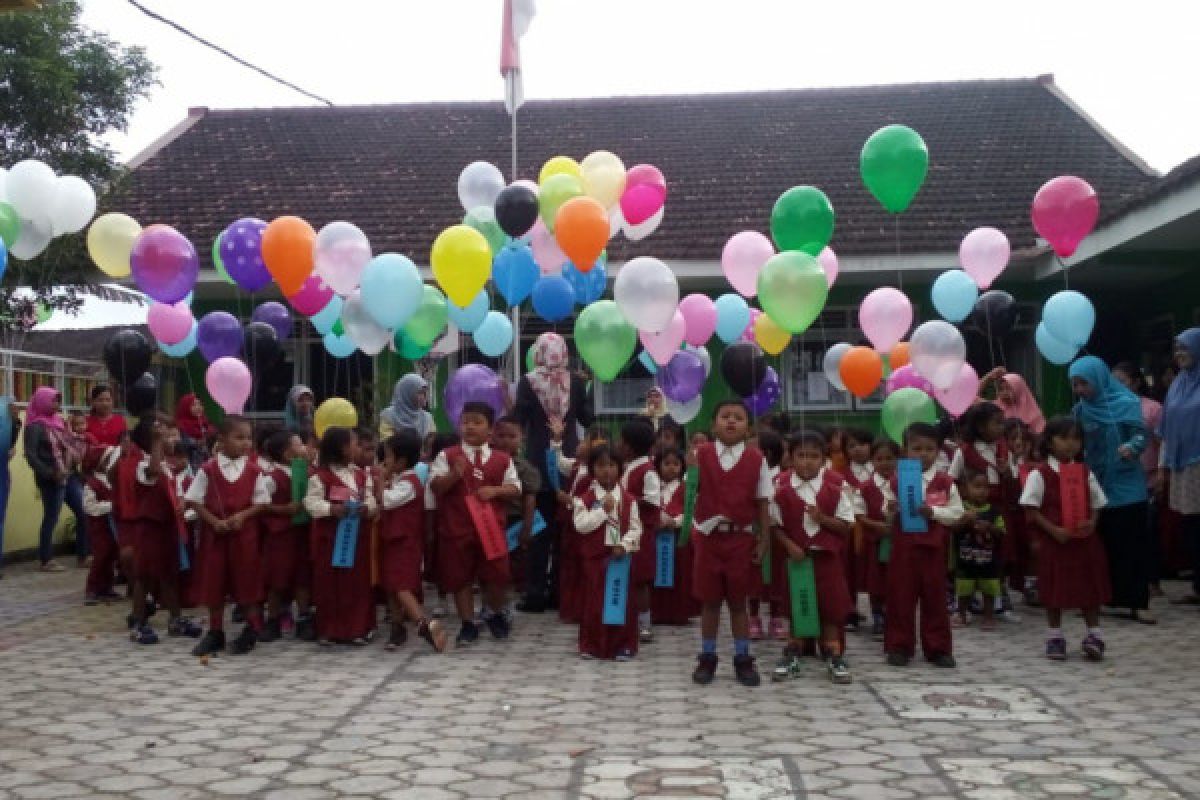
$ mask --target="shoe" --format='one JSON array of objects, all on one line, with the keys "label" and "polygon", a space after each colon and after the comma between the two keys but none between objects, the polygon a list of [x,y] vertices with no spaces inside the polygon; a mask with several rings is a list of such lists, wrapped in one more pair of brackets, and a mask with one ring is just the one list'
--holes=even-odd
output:
[{"label": "shoe", "polygon": [[203,628],[194,622],[189,617],[181,616],[174,619],[169,622],[167,632],[169,636],[178,637],[199,638],[203,632]]},{"label": "shoe", "polygon": [[952,655],[947,653],[943,653],[935,656],[930,660],[933,665],[940,668],[954,668],[957,666],[956,661]]},{"label": "shoe", "polygon": [[968,609],[971,614],[979,615],[982,611],[982,602],[978,596],[973,596],[969,603]]},{"label": "shoe", "polygon": [[749,619],[749,638],[756,641],[761,640],[763,636],[763,627],[760,618],[756,615],[751,615]]},{"label": "shoe", "polygon": [[84,606],[95,606],[100,603],[100,599],[98,595],[93,593],[85,594]]},{"label": "shoe", "polygon": [[754,657],[747,655],[738,655],[734,657],[734,665],[736,680],[744,686],[751,687],[756,687],[760,685],[761,681],[760,676],[755,666],[755,661]]},{"label": "shoe", "polygon": [[648,643],[653,641],[654,637],[653,631],[651,627],[648,626],[639,628],[639,641],[643,643]]},{"label": "shoe", "polygon": [[242,607],[240,604],[234,606],[231,615],[231,620],[236,624],[241,624],[245,622],[245,615]]},{"label": "shoe", "polygon": [[786,618],[780,617],[776,617],[771,620],[770,634],[772,638],[778,641],[787,641],[789,637],[789,622]]},{"label": "shoe", "polygon": [[138,624],[138,620],[133,613],[127,615],[125,619],[127,627],[127,630],[132,631],[139,626]]},{"label": "shoe", "polygon": [[407,628],[402,624],[392,623],[390,630],[390,635],[384,650],[393,651],[404,645],[407,640]]},{"label": "shoe", "polygon": [[516,610],[525,613],[543,613],[547,610],[547,605],[544,599],[540,597],[527,596],[517,603]]},{"label": "shoe", "polygon": [[1133,620],[1142,624],[1151,625],[1155,625],[1159,622],[1152,613],[1147,610],[1133,610],[1131,613]]},{"label": "shoe", "polygon": [[892,652],[887,654],[887,665],[895,667],[905,667],[909,665],[911,661],[911,656],[898,652]]},{"label": "shoe", "polygon": [[633,651],[629,649],[622,649],[615,656],[614,661],[623,663],[631,661],[636,657]]},{"label": "shoe", "polygon": [[486,624],[493,638],[499,640],[504,640],[508,638],[510,634],[511,628],[508,617],[502,612],[492,614],[487,617]]},{"label": "shoe", "polygon": [[129,634],[132,642],[141,645],[151,645],[159,643],[159,636],[149,625],[143,624]]},{"label": "shoe", "polygon": [[797,678],[802,674],[803,665],[801,660],[792,649],[789,647],[784,649],[783,655],[776,664],[772,672],[772,680],[776,682],[780,682]]},{"label": "shoe", "polygon": [[1020,623],[1022,617],[1014,611],[1006,609],[995,613],[994,618],[1010,624]]},{"label": "shoe", "polygon": [[843,656],[833,656],[828,663],[828,668],[831,681],[835,684],[848,684],[852,683],[852,677],[848,666]]},{"label": "shoe", "polygon": [[697,664],[692,677],[694,683],[702,685],[708,685],[713,682],[718,661],[718,655],[703,653],[698,656]]},{"label": "shoe", "polygon": [[332,647],[333,643],[331,639],[324,637],[320,637],[316,639],[316,641],[319,647]]},{"label": "shoe", "polygon": [[456,646],[465,646],[473,644],[479,639],[479,631],[476,625],[472,622],[464,621],[456,638]]},{"label": "shoe", "polygon": [[1088,634],[1083,641],[1082,647],[1085,657],[1090,661],[1099,661],[1103,660],[1105,649],[1105,642],[1101,639],[1093,634]]},{"label": "shoe", "polygon": [[229,650],[231,654],[236,655],[246,654],[253,650],[258,640],[258,634],[251,626],[247,624],[243,628],[239,635],[230,643]]},{"label": "shoe", "polygon": [[844,624],[844,630],[852,632],[858,631],[860,624],[860,616],[855,612],[849,615]]},{"label": "shoe", "polygon": [[587,661],[596,660],[597,657],[593,654],[588,652],[580,652],[580,658]]},{"label": "shoe", "polygon": [[353,646],[358,647],[364,647],[370,644],[372,637],[368,635],[355,637],[348,642]]},{"label": "shoe", "polygon": [[145,605],[145,621],[148,621],[154,617],[159,609],[157,604],[153,599],[147,598]]},{"label": "shoe", "polygon": [[124,599],[120,594],[110,589],[96,595],[101,602],[108,603],[118,601]]},{"label": "shoe", "polygon": [[1065,661],[1067,658],[1067,645],[1064,638],[1059,637],[1046,640],[1045,654],[1048,659],[1058,661]]},{"label": "shoe", "polygon": [[265,621],[262,632],[258,636],[259,641],[266,643],[274,642],[282,638],[283,633],[282,629],[281,618],[277,617],[271,617]]},{"label": "shoe", "polygon": [[445,651],[448,637],[444,628],[439,621],[426,619],[418,623],[417,631],[418,635],[428,643],[435,651],[440,653]]},{"label": "shoe", "polygon": [[876,614],[873,618],[871,634],[873,639],[877,641],[882,640],[885,631],[884,624],[884,619],[882,615]]},{"label": "shoe", "polygon": [[223,631],[209,629],[200,641],[191,652],[192,656],[200,657],[212,655],[224,650],[226,646],[226,639]]},{"label": "shoe", "polygon": [[60,564],[52,560],[42,564],[40,567],[40,571],[50,573],[56,573],[65,571],[65,568]]},{"label": "shoe", "polygon": [[295,628],[295,638],[302,641],[316,641],[317,637],[315,627],[315,621],[312,614],[300,614],[296,621]]}]

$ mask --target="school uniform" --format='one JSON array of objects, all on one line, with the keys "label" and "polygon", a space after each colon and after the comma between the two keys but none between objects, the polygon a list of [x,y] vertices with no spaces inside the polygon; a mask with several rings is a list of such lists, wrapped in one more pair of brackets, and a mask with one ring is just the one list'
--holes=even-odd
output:
[{"label": "school uniform", "polygon": [[184,537],[182,541],[180,559],[186,554],[187,570],[182,569],[179,578],[179,593],[182,608],[190,608],[203,605],[201,595],[202,585],[197,554],[199,543],[196,529],[198,517],[194,510],[186,508],[186,493],[195,477],[190,466],[186,466],[181,470],[170,475],[176,498],[176,509],[181,521],[181,528]]},{"label": "school uniform", "polygon": [[[883,533],[864,526],[863,536],[865,569],[863,587],[876,607],[884,602],[887,589],[887,573],[890,554],[887,561],[881,559],[881,548],[886,547],[883,543],[885,539],[890,539],[892,533]],[[889,482],[877,474],[873,474],[871,480],[863,485],[859,492],[863,516],[867,519],[876,522],[885,521],[887,509],[895,506],[896,501]]]},{"label": "school uniform", "polygon": [[[652,536],[657,533],[659,525],[661,494],[661,483],[652,463],[648,456],[642,456],[629,462],[626,466],[620,482],[621,488],[632,497],[637,504],[639,516],[644,529]],[[653,547],[647,547],[639,550],[633,558],[631,583],[635,587],[653,585],[655,569],[655,551]]]},{"label": "school uniform", "polygon": [[393,477],[389,485],[382,488],[379,533],[380,556],[379,560],[380,584],[389,597],[404,590],[418,595],[421,591],[421,571],[424,531],[424,489],[415,471],[411,469]]},{"label": "school uniform", "polygon": [[[1007,524],[1015,515],[1017,495],[1015,485],[1017,474],[1006,440],[1002,438],[990,443],[981,441],[969,442],[957,450],[949,469],[949,475],[957,481],[961,479],[966,467],[986,475],[989,486],[989,502],[1005,519]],[[998,550],[999,566],[1002,576],[1007,569],[1023,576],[1025,566],[1013,537],[1007,535],[1001,538]]]},{"label": "school uniform", "polygon": [[[574,527],[573,508],[575,499],[581,498],[590,486],[591,482],[586,465],[573,459],[570,465],[566,483],[571,501],[570,505],[559,504],[557,515],[559,529],[562,533],[560,540],[558,579],[559,617],[562,622],[578,623],[581,617],[584,597],[582,557],[580,551],[581,541]],[[560,468],[564,466],[564,459],[560,455],[559,462]]]},{"label": "school uniform", "polygon": [[[1038,544],[1038,589],[1042,604],[1051,609],[1092,609],[1108,603],[1111,599],[1108,564],[1105,547],[1096,531],[1085,537],[1073,537],[1062,544],[1039,528],[1036,533]],[[1038,509],[1045,518],[1054,525],[1061,525],[1063,516],[1059,460],[1050,457],[1030,471],[1020,499],[1021,507]],[[1088,516],[1107,505],[1107,498],[1094,474],[1085,466],[1087,478]]]},{"label": "school uniform", "polygon": [[177,582],[180,571],[180,547],[187,543],[178,497],[175,492],[174,477],[164,463],[156,474],[150,470],[151,458],[144,455],[135,468],[137,518],[134,566],[135,573],[140,579]]},{"label": "school uniform", "polygon": [[[264,589],[281,593],[286,597],[299,588],[307,588],[311,582],[311,571],[309,563],[309,531],[307,525],[293,523],[294,514],[266,512],[260,515],[261,527],[261,548]],[[265,465],[265,473],[272,481],[271,506],[290,505],[293,495],[291,467],[267,461]]]},{"label": "school uniform", "polygon": [[[579,634],[579,653],[597,658],[610,659],[620,654],[636,655],[638,647],[638,634],[636,606],[630,595],[626,596],[625,623],[619,626],[605,625],[603,621],[607,569],[612,558],[611,547],[621,544],[630,555],[638,552],[643,534],[635,496],[618,485],[610,492],[594,483],[573,503],[573,522],[579,540],[584,589]],[[614,509],[611,513],[604,510],[603,503],[610,495],[614,501]]]},{"label": "school uniform", "polygon": [[113,488],[104,473],[102,464],[101,469],[90,474],[85,481],[82,502],[85,517],[86,533],[88,537],[92,559],[85,585],[85,593],[90,596],[110,595],[113,591],[113,578],[119,555],[116,538],[116,528],[112,517],[113,501]]},{"label": "school uniform", "polygon": [[[686,625],[700,610],[692,589],[692,575],[694,563],[693,544],[690,536],[687,544],[681,546],[678,542],[683,514],[686,489],[683,481],[676,480],[662,484],[660,509],[661,513],[660,522],[670,521],[674,526],[669,533],[676,538],[673,586],[669,588],[651,588],[651,613],[655,624]],[[643,549],[657,549],[657,533],[643,531]]]},{"label": "school uniform", "polygon": [[[312,518],[310,532],[310,550],[312,558],[312,597],[316,610],[316,630],[318,638],[336,641],[351,641],[365,637],[375,628],[375,610],[370,579],[370,552],[369,529],[366,518],[376,506],[369,474],[359,467],[339,465],[331,467],[318,467],[310,477],[304,502],[305,509]],[[331,516],[331,508],[334,503],[344,503],[350,500],[359,501],[360,528],[355,543],[352,567],[334,567],[332,563],[337,530],[340,520]]]},{"label": "school uniform", "polygon": [[[136,558],[136,548],[142,523],[141,513],[139,505],[139,486],[137,480],[137,469],[143,458],[144,454],[136,445],[130,444],[126,452],[119,457],[113,471],[113,517],[116,529],[116,537],[119,550],[131,550]],[[135,568],[134,574],[126,577],[133,578],[137,577]]]},{"label": "school uniform", "polygon": [[[843,561],[846,574],[847,587],[852,599],[857,598],[858,592],[865,587],[867,564],[869,560],[865,549],[864,532],[857,523],[853,523],[850,537],[846,542],[845,555]],[[861,495],[862,489],[872,481],[874,470],[870,463],[862,464],[851,461],[840,475],[844,480],[844,490],[853,507],[862,510],[864,505]]]}]

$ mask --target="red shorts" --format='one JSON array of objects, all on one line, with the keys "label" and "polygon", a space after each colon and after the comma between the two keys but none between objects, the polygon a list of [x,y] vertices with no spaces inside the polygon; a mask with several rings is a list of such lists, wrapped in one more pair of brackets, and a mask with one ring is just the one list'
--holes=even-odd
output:
[{"label": "red shorts", "polygon": [[281,531],[264,531],[262,535],[262,568],[266,590],[285,592],[299,588],[308,588],[311,583],[311,569],[309,553],[309,534],[307,526],[287,527]]},{"label": "red shorts", "polygon": [[480,541],[475,535],[463,536],[443,535],[439,538],[437,550],[437,571],[439,588],[448,594],[474,585],[477,581],[484,585],[508,585],[511,581],[508,556],[489,561],[485,559]]},{"label": "red shorts", "polygon": [[259,546],[259,529],[252,523],[247,523],[243,530],[226,533],[207,533],[200,557],[201,562],[200,571],[202,586],[199,596],[205,605],[211,608],[221,606],[230,595],[235,603],[246,605],[260,604],[263,599],[263,579]]},{"label": "red shorts", "polygon": [[754,585],[754,571],[762,568],[753,562],[758,539],[753,534],[742,532],[713,533],[706,535],[698,532],[694,539],[696,552],[693,579],[694,595],[703,603],[726,601],[732,606],[744,604]]},{"label": "red shorts", "polygon": [[141,523],[137,521],[115,521],[116,534],[116,538],[118,549],[136,549],[138,539],[140,532]]},{"label": "red shorts", "polygon": [[174,523],[143,520],[132,523],[124,523],[131,526],[134,532],[131,537],[134,550],[134,570],[137,577],[143,580],[176,580],[179,573],[179,549],[180,541]]},{"label": "red shorts", "polygon": [[643,539],[644,545],[632,553],[631,566],[631,584],[636,587],[649,585],[653,584],[656,572],[657,552],[654,544],[657,531],[643,533]]},{"label": "red shorts", "polygon": [[402,591],[417,593],[422,589],[421,575],[422,555],[421,539],[424,532],[407,535],[381,538],[379,544],[380,583],[385,591],[392,594]]}]

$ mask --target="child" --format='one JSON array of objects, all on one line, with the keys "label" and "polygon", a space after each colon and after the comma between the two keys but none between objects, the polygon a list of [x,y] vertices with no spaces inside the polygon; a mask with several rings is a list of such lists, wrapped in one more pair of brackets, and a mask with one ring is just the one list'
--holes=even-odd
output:
[{"label": "child", "polygon": [[957,420],[947,417],[940,420],[936,426],[940,443],[936,463],[936,469],[940,472],[948,472],[953,461],[960,448],[960,437]]},{"label": "child", "polygon": [[181,513],[182,523],[181,528],[185,539],[182,543],[180,560],[186,555],[187,570],[181,569],[179,588],[182,606],[189,608],[202,605],[202,601],[199,597],[200,585],[197,567],[195,525],[198,519],[196,513],[191,509],[186,507],[185,493],[194,479],[194,474],[188,461],[188,454],[184,442],[177,442],[166,446],[164,455],[174,494],[177,513]]},{"label": "child", "polygon": [[621,487],[618,480],[621,470],[620,461],[607,445],[601,445],[588,450],[588,471],[594,480],[582,496],[574,500],[573,524],[580,537],[584,580],[583,607],[579,629],[579,650],[582,657],[630,661],[637,653],[639,635],[637,621],[627,594],[624,626],[605,625],[603,621],[607,569],[612,558],[618,558],[638,550],[643,531],[639,519],[636,498]]},{"label": "child", "polygon": [[990,501],[990,486],[987,475],[970,467],[965,467],[959,489],[966,510],[954,529],[955,557],[955,595],[958,599],[959,624],[966,626],[969,621],[969,606],[976,592],[982,594],[982,630],[994,630],[994,601],[1000,592],[999,551],[1005,531],[1005,519]]},{"label": "child", "polygon": [[582,588],[583,578],[579,537],[573,527],[573,502],[588,490],[592,481],[587,466],[588,453],[595,447],[608,444],[608,432],[600,426],[593,426],[579,445],[574,458],[565,457],[561,452],[562,429],[560,424],[551,424],[552,446],[557,450],[557,462],[564,481],[557,495],[558,503],[558,523],[560,531],[560,566],[558,570],[559,588],[559,616],[561,621],[571,623],[580,622],[584,597]]},{"label": "child", "polygon": [[[904,432],[905,456],[919,461],[922,469],[923,503],[917,511],[926,520],[928,531],[923,533],[902,532],[898,515],[894,523],[891,556],[888,568],[886,605],[888,614],[884,642],[888,663],[893,666],[908,666],[915,651],[918,606],[920,611],[920,634],[922,649],[927,660],[940,667],[951,668],[956,666],[952,651],[952,635],[945,595],[947,567],[947,526],[956,524],[963,515],[962,501],[952,479],[945,473],[937,471],[936,465],[941,439],[936,427],[922,423],[913,423]],[[897,480],[892,479],[892,492],[897,492]]]},{"label": "child", "polygon": [[693,433],[689,440],[690,452],[694,453],[697,449],[706,444],[712,443],[715,440],[710,432],[701,430]]},{"label": "child", "polygon": [[510,571],[516,583],[520,577],[522,589],[527,577],[524,573],[527,562],[525,555],[533,537],[533,526],[538,494],[541,490],[541,473],[526,459],[521,455],[522,429],[515,418],[506,416],[498,419],[493,429],[492,444],[499,452],[507,454],[514,464],[521,487],[521,494],[510,501],[506,510],[505,525],[506,530],[513,525],[519,525],[518,548],[510,553]]},{"label": "child", "polygon": [[487,403],[471,401],[464,404],[458,423],[462,444],[442,450],[431,465],[429,486],[438,500],[440,532],[438,547],[438,576],[441,587],[453,595],[461,626],[455,643],[467,646],[478,639],[478,630],[474,622],[473,586],[477,581],[484,586],[485,621],[494,638],[507,639],[511,627],[506,614],[508,585],[511,581],[507,554],[487,561],[468,502],[470,498],[478,514],[493,514],[497,525],[502,523],[505,503],[522,493],[515,467],[507,454],[495,451],[488,445],[495,413]]},{"label": "child", "polygon": [[1087,502],[1086,517],[1073,532],[1062,527],[1063,515],[1062,498],[1059,474],[1063,465],[1076,463],[1083,447],[1083,432],[1078,422],[1069,417],[1057,417],[1048,422],[1042,434],[1044,461],[1030,472],[1020,500],[1040,540],[1038,583],[1040,598],[1046,610],[1048,630],[1046,646],[1046,658],[1059,661],[1066,660],[1066,643],[1061,630],[1063,609],[1082,609],[1088,631],[1082,646],[1086,659],[1096,661],[1103,659],[1105,645],[1098,617],[1100,607],[1111,599],[1109,574],[1104,546],[1095,532],[1098,513],[1107,500],[1095,476],[1084,466],[1087,484]]},{"label": "child", "polygon": [[[684,456],[681,450],[662,451],[656,456],[655,467],[661,483],[660,516],[660,531],[669,532],[676,540],[673,571],[673,587],[653,588],[651,598],[652,618],[655,623],[673,625],[686,625],[698,611],[692,590],[693,549],[690,538],[686,544],[679,544],[679,536],[682,523],[686,490],[683,482]],[[657,549],[657,532],[643,530],[642,547]]]},{"label": "child", "polygon": [[374,430],[364,426],[358,426],[354,431],[357,441],[357,457],[354,466],[364,470],[375,470],[377,460],[377,438]]},{"label": "child", "polygon": [[[639,417],[625,423],[620,431],[619,457],[626,463],[621,482],[623,491],[633,497],[638,506],[639,519],[643,529],[653,535],[659,528],[661,484],[650,457],[655,441],[655,433],[650,421]],[[653,547],[639,548],[634,552],[631,582],[638,612],[639,639],[643,642],[650,642],[653,638],[650,609],[650,590],[654,580],[655,552]]]},{"label": "child", "polygon": [[185,498],[189,507],[195,511],[203,526],[202,564],[199,571],[202,581],[202,597],[209,614],[209,630],[193,650],[193,655],[203,657],[223,651],[226,643],[223,629],[225,597],[230,596],[242,609],[247,621],[240,634],[230,645],[231,654],[244,654],[253,649],[263,628],[261,609],[263,590],[258,516],[272,502],[273,482],[260,469],[252,449],[252,428],[248,419],[235,415],[226,415],[218,429],[219,453],[203,465],[189,487]]},{"label": "child", "polygon": [[121,452],[117,447],[92,446],[88,449],[82,464],[85,480],[82,502],[85,515],[86,533],[89,539],[92,561],[85,585],[85,605],[92,605],[117,599],[119,595],[113,591],[113,578],[118,556],[115,527],[111,516],[113,490],[107,474]]},{"label": "child", "polygon": [[428,459],[424,466],[425,534],[423,556],[423,579],[427,582],[435,585],[438,596],[438,604],[433,611],[434,618],[446,615],[446,591],[437,581],[437,557],[440,538],[440,528],[437,499],[429,484],[429,473],[432,463],[443,450],[460,444],[461,440],[457,432],[432,433],[429,438]]},{"label": "child", "polygon": [[[1033,606],[1039,605],[1036,580],[1037,568],[1037,543],[1032,529],[1027,525],[1024,513],[1017,512],[1011,515],[1006,521],[1019,568],[1014,571],[1012,588],[1023,592],[1026,604]],[[1037,465],[1038,436],[1020,419],[1010,418],[1005,421],[1005,437],[1017,474],[1018,493],[1023,489],[1029,474]]]},{"label": "child", "polygon": [[655,454],[677,450],[682,447],[685,433],[682,427],[672,419],[668,417],[659,422],[654,449]]},{"label": "child", "polygon": [[386,593],[392,621],[387,649],[394,650],[407,639],[406,617],[415,623],[418,635],[438,652],[444,652],[447,636],[439,621],[430,619],[418,599],[421,588],[422,543],[424,526],[424,489],[414,469],[420,458],[421,441],[413,429],[404,429],[385,440],[382,444],[384,454],[379,485],[381,514],[380,527],[380,571],[381,585]]},{"label": "child", "polygon": [[[873,469],[871,459],[871,449],[874,437],[870,432],[860,428],[847,428],[843,435],[843,452],[846,464],[841,474],[845,482],[845,490],[854,508],[862,509],[861,491],[872,481]],[[847,542],[844,561],[847,584],[851,599],[851,611],[846,621],[847,629],[857,630],[861,621],[857,609],[858,591],[865,583],[866,558],[863,552],[863,531],[856,523]]]},{"label": "child", "polygon": [[819,431],[827,441],[829,453],[827,467],[840,474],[844,474],[847,468],[845,454],[845,432],[843,428],[837,425],[831,425]]},{"label": "child", "polygon": [[[854,520],[853,507],[841,476],[825,467],[827,452],[824,437],[815,431],[801,431],[793,436],[789,447],[793,468],[778,481],[771,513],[775,539],[780,547],[779,555],[794,563],[812,559],[822,645],[827,657],[827,666],[832,682],[840,684],[850,683],[852,678],[844,656],[842,627],[853,606],[843,560]],[[780,680],[798,676],[803,642],[789,633],[789,642],[774,673],[775,680]],[[791,615],[786,563],[776,572],[778,585],[773,588],[782,607]]]},{"label": "child", "polygon": [[308,550],[309,526],[296,523],[296,517],[303,505],[293,500],[291,461],[305,456],[305,447],[299,435],[283,429],[273,430],[262,445],[264,472],[272,481],[273,489],[269,506],[262,515],[262,567],[267,596],[267,617],[260,639],[264,642],[276,641],[283,635],[283,616],[294,598],[302,618],[306,616],[311,603],[310,591],[311,575]]},{"label": "child", "polygon": [[[312,598],[316,608],[315,624],[318,644],[327,646],[334,642],[346,642],[359,646],[369,643],[375,632],[375,611],[370,580],[370,558],[369,521],[378,513],[370,474],[356,465],[360,458],[357,437],[349,428],[329,427],[321,440],[317,468],[310,477],[303,505],[312,518],[310,546],[312,557]],[[360,523],[349,567],[333,567],[334,549],[340,520],[355,514],[359,515]]]},{"label": "child", "polygon": [[870,480],[862,485],[859,494],[861,505],[855,511],[863,532],[864,587],[869,596],[872,614],[872,637],[877,640],[883,640],[885,628],[885,600],[887,589],[887,571],[893,541],[891,537],[895,507],[895,496],[891,488],[900,452],[898,446],[890,439],[881,436],[871,445],[872,476]]},{"label": "child", "polygon": [[769,468],[761,452],[747,445],[749,434],[749,415],[741,401],[729,400],[718,404],[715,410],[714,429],[718,443],[701,445],[696,452],[699,474],[699,485],[694,515],[697,547],[694,578],[695,594],[702,604],[702,648],[692,680],[702,686],[712,683],[717,665],[716,638],[722,604],[728,605],[735,647],[734,667],[737,680],[745,686],[759,686],[760,678],[749,650],[749,635],[746,602],[753,574],[767,549],[770,526],[768,502],[774,491]]},{"label": "child", "polygon": [[[759,612],[762,601],[767,599],[769,612],[767,634],[771,639],[788,640],[788,627],[786,615],[777,600],[778,593],[772,590],[776,587],[763,583],[761,570],[752,577],[753,593],[748,599],[749,627],[749,635],[752,640],[762,640],[764,631]],[[776,430],[759,430],[757,437],[758,448],[764,456],[773,485],[777,482],[785,450],[783,438]]]}]

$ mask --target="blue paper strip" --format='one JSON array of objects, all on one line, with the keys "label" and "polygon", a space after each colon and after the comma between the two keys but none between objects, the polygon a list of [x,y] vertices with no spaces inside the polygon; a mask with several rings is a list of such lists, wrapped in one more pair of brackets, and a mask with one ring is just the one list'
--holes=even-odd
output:
[{"label": "blue paper strip", "polygon": [[663,530],[656,535],[656,557],[655,588],[674,588],[674,583],[676,537],[673,531]]},{"label": "blue paper strip", "polygon": [[186,544],[181,540],[179,543],[179,567],[181,571],[189,571],[191,566]]},{"label": "blue paper strip", "polygon": [[107,520],[109,529],[114,541],[118,541],[118,535],[115,520],[111,514],[105,516]]},{"label": "blue paper strip", "polygon": [[924,533],[928,531],[927,521],[918,511],[924,502],[923,472],[920,461],[908,458],[897,461],[897,472],[898,502],[900,514],[901,530],[907,533]]},{"label": "blue paper strip", "polygon": [[360,522],[358,511],[359,506],[357,502],[351,502],[346,504],[348,515],[340,520],[337,527],[331,562],[333,568],[354,568],[355,558]]},{"label": "blue paper strip", "polygon": [[[510,552],[517,548],[519,535],[522,523],[519,521],[506,529],[506,534],[508,549]],[[536,536],[542,533],[547,527],[545,520],[540,511],[535,511],[531,528],[531,535]]]},{"label": "blue paper strip", "polygon": [[546,468],[547,476],[550,488],[556,492],[561,490],[561,476],[558,461],[558,451],[551,447],[546,450]]},{"label": "blue paper strip", "polygon": [[621,626],[626,624],[628,592],[630,580],[631,556],[627,554],[623,556],[610,558],[606,571],[605,588],[605,593],[602,618],[603,624],[611,626]]}]

